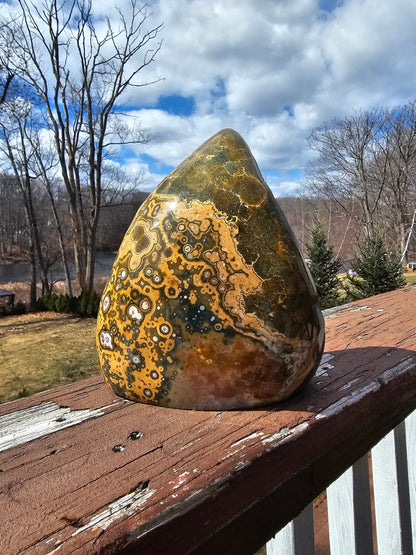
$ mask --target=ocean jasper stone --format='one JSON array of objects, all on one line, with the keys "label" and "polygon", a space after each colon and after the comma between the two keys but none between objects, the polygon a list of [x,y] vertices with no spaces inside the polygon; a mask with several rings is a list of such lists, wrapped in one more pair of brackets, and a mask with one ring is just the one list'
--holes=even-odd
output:
[{"label": "ocean jasper stone", "polygon": [[139,209],[122,242],[108,283],[102,297],[98,318],[98,350],[103,376],[117,395],[136,401],[171,407],[198,409],[230,409],[262,406],[287,398],[315,371],[321,357],[324,340],[324,326],[315,288],[291,231],[277,203],[265,182],[247,145],[236,131],[225,129],[208,140],[163,180]]}]

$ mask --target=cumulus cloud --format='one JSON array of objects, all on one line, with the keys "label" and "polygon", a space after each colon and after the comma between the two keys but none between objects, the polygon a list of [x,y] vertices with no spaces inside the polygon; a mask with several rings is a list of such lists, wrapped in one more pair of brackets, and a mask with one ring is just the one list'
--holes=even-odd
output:
[{"label": "cumulus cloud", "polygon": [[[175,166],[211,135],[224,127],[233,127],[247,140],[263,172],[279,174],[281,178],[273,178],[272,189],[294,193],[300,186],[290,180],[289,173],[295,170],[302,171],[310,157],[306,137],[313,127],[356,110],[381,105],[392,106],[412,99],[416,88],[416,75],[414,71],[416,4],[411,0],[320,0],[282,1],[266,0],[214,0],[208,4],[203,0],[157,0],[152,5],[153,21],[163,21],[163,46],[152,69],[155,75],[163,76],[164,81],[146,89],[145,96],[130,99],[139,108],[134,112],[155,135],[154,142],[136,150],[138,156],[142,151],[167,166]],[[179,116],[155,109],[159,97],[175,94],[194,98],[195,108],[192,114]]]},{"label": "cumulus cloud", "polygon": [[[276,192],[298,190],[300,186],[291,179],[292,172],[301,174],[311,155],[305,138],[315,126],[360,109],[401,104],[416,97],[416,74],[414,67],[416,48],[416,3],[412,0],[264,0],[151,0],[148,5],[151,15],[145,23],[147,29],[163,23],[163,28],[156,39],[164,42],[154,61],[142,74],[143,81],[159,81],[154,85],[128,90],[124,107],[151,132],[154,138],[149,144],[132,146],[129,152],[145,170],[149,183],[159,183],[164,171],[178,164],[203,142],[222,128],[231,127],[241,133],[251,148],[264,175],[274,175],[271,185]],[[159,99],[176,95],[192,99],[193,112],[185,114],[159,108]],[[95,0],[94,7],[100,17],[112,13],[114,0]],[[115,0],[126,14],[131,0]],[[133,164],[134,158],[129,157],[124,163]]]}]

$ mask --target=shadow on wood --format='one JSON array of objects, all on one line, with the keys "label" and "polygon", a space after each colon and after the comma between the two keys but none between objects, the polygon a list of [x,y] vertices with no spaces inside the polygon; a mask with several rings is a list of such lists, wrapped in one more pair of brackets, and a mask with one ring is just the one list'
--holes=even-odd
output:
[{"label": "shadow on wood", "polygon": [[61,388],[0,406],[0,436],[4,449],[0,454],[0,508],[2,517],[1,552],[58,553],[202,553],[252,554],[336,478],[406,417],[416,407],[416,338],[412,324],[416,290],[409,288],[329,311],[326,315],[327,350],[318,372],[298,394],[281,404],[265,409],[222,412],[176,410],[137,404],[115,398],[99,376]]}]

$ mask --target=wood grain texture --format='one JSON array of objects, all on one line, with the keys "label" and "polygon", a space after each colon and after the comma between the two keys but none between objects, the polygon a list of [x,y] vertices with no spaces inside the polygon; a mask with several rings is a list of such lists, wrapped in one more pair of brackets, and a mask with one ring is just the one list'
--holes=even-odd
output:
[{"label": "wood grain texture", "polygon": [[416,407],[416,337],[414,323],[416,288],[407,288],[330,311],[326,315],[326,355],[318,372],[298,394],[283,403],[263,409],[242,411],[187,411],[132,403],[115,397],[100,376],[0,406],[0,416],[14,414],[19,418],[23,410],[51,402],[74,411],[98,411],[92,417],[0,452],[0,512],[2,519],[0,550],[1,554],[90,553],[199,553],[252,554],[339,475],[364,454]]}]

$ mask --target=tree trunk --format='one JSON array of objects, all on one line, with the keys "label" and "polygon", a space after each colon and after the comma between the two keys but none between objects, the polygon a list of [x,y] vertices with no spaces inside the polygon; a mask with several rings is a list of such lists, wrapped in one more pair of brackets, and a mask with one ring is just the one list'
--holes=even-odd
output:
[{"label": "tree trunk", "polygon": [[71,279],[69,265],[63,239],[62,232],[60,226],[58,229],[60,249],[62,262],[64,270],[65,276],[66,288],[67,294],[71,297],[73,296]]},{"label": "tree trunk", "polygon": [[27,212],[29,219],[29,225],[31,229],[31,234],[35,251],[37,255],[40,272],[40,277],[42,285],[42,295],[49,293],[51,289],[50,286],[47,274],[47,270],[42,251],[39,230],[36,215],[33,204],[31,183],[29,177],[27,177],[25,186],[26,190],[25,198],[27,205]]},{"label": "tree trunk", "polygon": [[31,238],[30,245],[29,257],[31,268],[31,279],[30,283],[29,306],[29,311],[34,312],[37,310],[37,283],[36,260],[36,256],[35,249]]},{"label": "tree trunk", "polygon": [[88,237],[88,242],[86,256],[87,261],[86,266],[86,281],[87,289],[88,293],[92,293],[94,290],[95,261],[96,257],[96,250],[95,246],[96,242],[96,230],[90,230]]},{"label": "tree trunk", "polygon": [[57,211],[55,202],[50,184],[48,180],[45,180],[47,192],[50,200],[55,223],[57,229],[62,263],[65,275],[66,288],[67,294],[71,297],[73,296],[72,291],[72,286],[69,265],[65,245],[61,222]]},{"label": "tree trunk", "polygon": [[73,234],[73,245],[75,268],[78,283],[82,292],[87,289],[85,275],[86,271],[85,254],[84,255],[85,249],[83,248],[82,233],[79,224],[78,218],[77,216],[76,209],[71,200],[70,205],[70,211]]},{"label": "tree trunk", "polygon": [[413,216],[411,226],[403,252],[401,260],[402,264],[404,260],[408,261],[408,249],[413,232],[416,221],[416,209],[413,214]]}]

